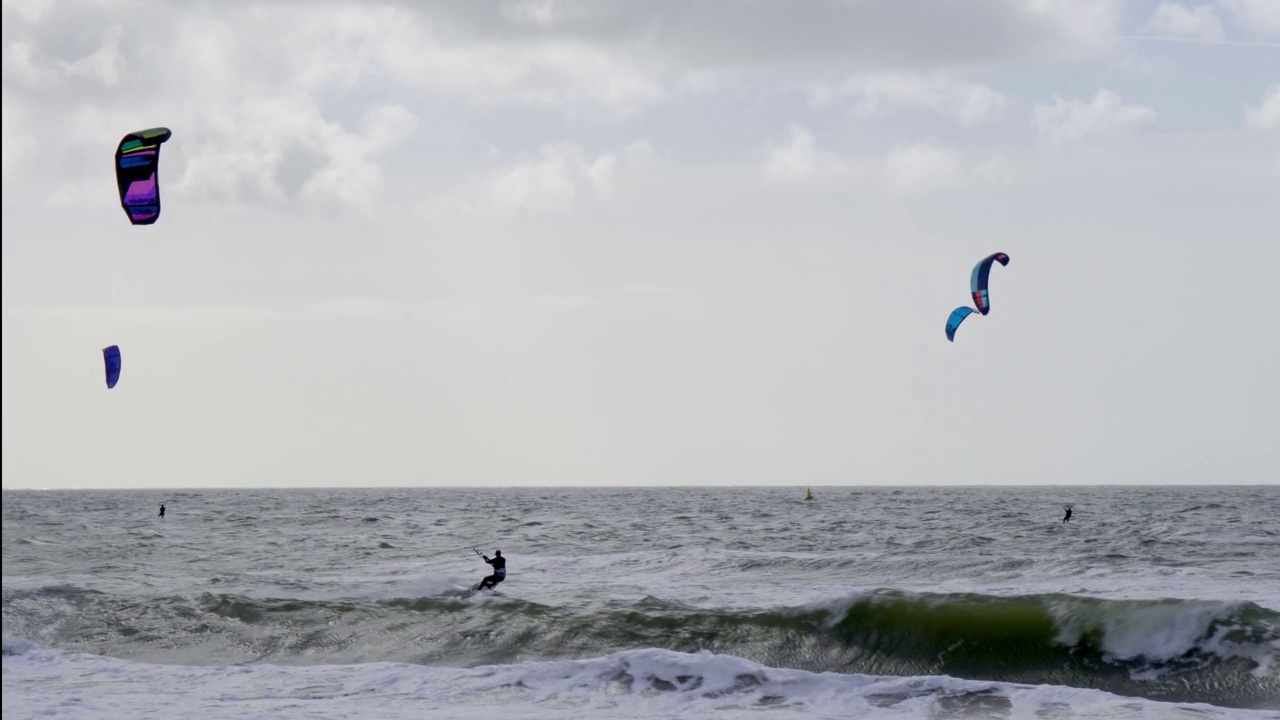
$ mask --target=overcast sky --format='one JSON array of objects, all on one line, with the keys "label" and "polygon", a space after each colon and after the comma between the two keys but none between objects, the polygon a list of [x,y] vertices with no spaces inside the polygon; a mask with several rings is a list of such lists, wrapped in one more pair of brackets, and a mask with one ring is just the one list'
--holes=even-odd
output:
[{"label": "overcast sky", "polygon": [[[1107,0],[741,0],[318,2],[3,0],[3,487],[424,485],[1280,483],[1280,1],[1162,2]],[[125,132],[164,125],[174,132],[161,154],[162,217],[154,227],[132,227],[119,205],[111,157]],[[1012,259],[991,272],[991,315],[969,317],[951,344],[942,330],[949,311],[968,302],[971,266],[996,250]],[[121,382],[106,389],[100,349],[116,343],[123,354]]]}]

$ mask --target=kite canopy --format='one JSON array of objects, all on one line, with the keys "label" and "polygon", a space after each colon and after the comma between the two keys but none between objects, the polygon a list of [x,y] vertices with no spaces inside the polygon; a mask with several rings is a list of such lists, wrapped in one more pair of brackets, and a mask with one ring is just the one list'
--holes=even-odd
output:
[{"label": "kite canopy", "polygon": [[988,277],[993,262],[998,262],[1003,266],[1007,266],[1010,259],[1008,255],[1002,252],[997,252],[985,258],[974,267],[971,277],[971,292],[976,309],[984,316],[990,312],[990,304],[988,290]]},{"label": "kite canopy", "polygon": [[122,365],[120,352],[118,346],[113,345],[103,349],[103,355],[106,377],[106,384],[109,389],[114,387],[118,381]]},{"label": "kite canopy", "polygon": [[122,207],[134,225],[147,225],[155,223],[160,213],[160,197],[158,185],[158,167],[161,145],[171,137],[171,130],[161,127],[129,133],[121,140],[115,155],[116,178]]},{"label": "kite canopy", "polygon": [[969,307],[963,306],[954,309],[948,318],[946,325],[946,333],[948,340],[954,342],[954,336],[956,331],[965,318],[976,311]]}]

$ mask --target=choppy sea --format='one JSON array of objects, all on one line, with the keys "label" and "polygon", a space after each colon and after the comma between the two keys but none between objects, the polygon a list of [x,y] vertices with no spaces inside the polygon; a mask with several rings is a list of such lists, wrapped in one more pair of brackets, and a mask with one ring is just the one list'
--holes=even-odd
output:
[{"label": "choppy sea", "polygon": [[[3,492],[3,718],[211,718],[760,718],[1280,718],[1280,487],[856,488],[797,488],[625,488],[8,491]],[[493,593],[470,590],[489,569],[476,554],[498,550],[508,559],[508,579]]]}]

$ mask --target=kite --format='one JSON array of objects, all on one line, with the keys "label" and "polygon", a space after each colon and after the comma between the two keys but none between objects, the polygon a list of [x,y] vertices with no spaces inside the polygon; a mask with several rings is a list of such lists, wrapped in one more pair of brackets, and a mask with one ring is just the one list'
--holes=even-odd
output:
[{"label": "kite", "polygon": [[965,305],[954,310],[948,318],[946,325],[946,333],[948,340],[954,342],[954,336],[956,331],[965,318],[976,311]]},{"label": "kite", "polygon": [[122,368],[121,355],[118,346],[113,345],[103,349],[103,355],[106,377],[106,384],[109,389],[114,387],[117,383]]},{"label": "kite", "polygon": [[171,131],[167,128],[160,127],[130,133],[121,140],[115,155],[116,176],[121,204],[133,225],[147,225],[155,223],[160,213],[160,196],[158,184],[158,168],[160,153],[160,145],[171,137]]},{"label": "kite", "polygon": [[993,262],[998,262],[1003,266],[1007,266],[1010,259],[1008,255],[1002,252],[997,252],[980,261],[974,268],[971,277],[971,293],[976,309],[983,315],[987,315],[990,310],[990,304],[988,290],[988,276]]}]

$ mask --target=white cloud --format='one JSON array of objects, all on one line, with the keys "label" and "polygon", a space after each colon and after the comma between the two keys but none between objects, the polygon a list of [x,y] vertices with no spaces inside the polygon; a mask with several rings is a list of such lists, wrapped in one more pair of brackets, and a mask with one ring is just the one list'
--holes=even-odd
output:
[{"label": "white cloud", "polygon": [[1202,5],[1192,8],[1176,3],[1165,3],[1157,7],[1147,24],[1148,31],[1155,35],[1177,38],[1206,41],[1219,41],[1225,38],[1221,21],[1216,9],[1209,5]]},{"label": "white cloud", "polygon": [[[534,0],[491,5],[446,1],[423,6],[328,4],[324,13],[304,13],[291,4],[262,7],[232,2],[196,9],[186,5],[161,6],[116,28],[125,54],[113,61],[109,44],[97,56],[61,42],[59,23],[71,17],[90,34],[112,26],[119,9],[99,3],[86,3],[58,15],[27,4],[5,3],[6,76],[42,83],[88,56],[96,76],[109,79],[132,67],[146,66],[154,85],[199,89],[202,94],[284,87],[312,91],[391,79],[401,85],[433,88],[477,103],[531,103],[569,110],[595,106],[626,115],[683,90],[693,90],[760,62],[833,61],[857,67],[940,67],[951,63],[1098,51],[1116,34],[1119,0],[970,0],[966,31],[958,34],[950,17],[922,11],[912,3],[818,3],[784,7],[766,3],[743,5],[728,13],[713,4],[674,2],[557,2]],[[154,63],[156,57],[172,58],[172,62]]]},{"label": "white cloud", "polygon": [[1269,88],[1264,94],[1258,106],[1247,106],[1245,110],[1246,118],[1246,124],[1250,127],[1262,129],[1280,128],[1280,83]]},{"label": "white cloud", "polygon": [[383,105],[375,107],[366,114],[363,138],[366,149],[371,152],[378,152],[390,149],[404,140],[416,129],[418,123],[416,117],[402,105]]},{"label": "white cloud", "polygon": [[884,158],[841,157],[819,150],[814,135],[806,128],[794,124],[790,126],[787,142],[768,147],[764,170],[767,177],[782,181],[798,181],[840,178],[850,192],[875,192],[882,184],[897,194],[920,194],[948,188],[955,188],[976,181],[999,183],[1008,181],[1014,175],[1011,163],[997,155],[970,167],[961,151],[932,142],[922,142],[894,147]]},{"label": "white cloud", "polygon": [[420,205],[430,217],[455,212],[474,214],[564,214],[576,208],[584,196],[607,201],[614,196],[619,172],[641,170],[652,162],[653,151],[647,142],[633,142],[619,153],[607,152],[593,156],[576,143],[562,142],[547,144],[489,172],[473,175],[454,191],[429,198]]},{"label": "white cloud", "polygon": [[36,145],[35,139],[28,133],[21,131],[25,126],[25,114],[19,104],[9,102],[9,92],[5,92],[0,100],[0,144],[0,158],[2,158],[2,178],[7,181],[13,176],[15,170],[22,166],[29,153]]},{"label": "white cloud", "polygon": [[975,167],[970,175],[975,179],[996,184],[1002,184],[1010,182],[1016,175],[1016,171],[1012,163],[1002,156],[997,155],[986,160]]},{"label": "white cloud", "polygon": [[830,172],[838,172],[842,167],[842,163],[835,157],[818,151],[816,140],[809,130],[793,123],[789,128],[788,138],[784,143],[768,147],[765,165],[765,173],[770,177],[782,180],[801,180],[812,176],[819,171]]},{"label": "white cloud", "polygon": [[646,141],[636,141],[629,144],[623,151],[623,158],[628,165],[634,168],[641,168],[652,166],[657,160],[657,156],[654,149],[650,143]]},{"label": "white cloud", "polygon": [[1024,17],[1033,19],[1051,30],[1051,36],[1057,36],[1059,53],[1099,53],[1109,49],[1117,33],[1124,3],[1111,0],[1031,0],[1011,3]]},{"label": "white cloud", "polygon": [[1275,0],[1218,0],[1231,13],[1233,21],[1238,25],[1255,34],[1265,36],[1280,36],[1280,3]]},{"label": "white cloud", "polygon": [[51,68],[42,65],[35,57],[35,46],[30,42],[14,40],[5,42],[3,49],[3,75],[6,87],[12,82],[29,87],[37,87],[52,81],[56,76],[56,72]]},{"label": "white cloud", "polygon": [[501,0],[499,8],[502,15],[507,19],[516,23],[533,25],[545,28],[562,21],[573,12],[573,8],[564,3],[558,3],[554,0]]},{"label": "white cloud", "polygon": [[323,138],[315,149],[328,158],[326,164],[311,175],[298,191],[299,198],[323,205],[333,204],[369,211],[374,209],[377,195],[382,186],[382,172],[380,167],[369,158],[371,154],[389,149],[404,140],[416,128],[416,118],[405,108],[397,105],[376,107],[366,115],[364,132],[357,136],[330,125],[325,127],[327,137]]},{"label": "white cloud", "polygon": [[[402,142],[416,128],[416,119],[402,106],[375,106],[365,114],[363,131],[356,133],[324,118],[313,102],[297,96],[253,101],[214,111],[175,132],[175,139],[182,142],[187,162],[169,164],[182,170],[172,189],[176,196],[195,201],[258,203],[297,199],[324,206],[335,206],[364,211],[372,211],[382,184],[382,171],[371,157]],[[242,132],[245,126],[253,127],[253,132]]]},{"label": "white cloud", "polygon": [[885,177],[894,189],[907,193],[917,193],[958,186],[965,179],[959,152],[931,144],[919,143],[896,148],[886,156],[884,167]]},{"label": "white cloud", "polygon": [[606,193],[616,159],[611,153],[590,159],[581,147],[570,143],[559,143],[545,146],[534,156],[523,159],[500,170],[489,180],[489,193],[497,208],[503,211],[566,212],[575,204],[581,187],[591,187],[600,195]]},{"label": "white cloud", "polygon": [[[66,18],[50,14],[5,12],[5,172],[11,172],[10,150],[22,152],[18,139],[38,132],[36,117],[62,117],[62,141],[55,156],[64,179],[44,192],[49,202],[92,206],[112,202],[100,190],[103,148],[111,148],[126,130],[163,124],[174,129],[174,138],[162,150],[166,198],[192,202],[211,201],[220,205],[291,201],[368,211],[379,200],[383,172],[374,157],[404,141],[417,123],[406,107],[368,102],[338,110],[364,124],[349,128],[325,111],[319,93],[352,84],[371,67],[372,37],[382,30],[392,36],[394,13],[378,12],[349,17],[338,11],[340,22],[308,15],[293,17],[285,10],[262,10],[249,21],[242,6],[216,12],[157,12],[126,26],[104,22],[112,10],[90,2]],[[146,82],[136,79],[127,104],[114,86],[140,71]],[[33,184],[46,180],[38,169],[29,176]],[[341,63],[333,58],[335,46],[346,52]],[[277,42],[281,52],[267,52]]]},{"label": "white cloud", "polygon": [[1080,140],[1089,137],[1113,135],[1131,131],[1140,126],[1154,122],[1156,118],[1155,111],[1145,106],[1124,104],[1119,96],[1109,90],[1100,90],[1090,102],[1079,99],[1067,100],[1056,96],[1051,104],[1041,104],[1034,107],[1032,122],[1042,137],[1052,142]]},{"label": "white cloud", "polygon": [[[864,111],[893,106],[923,107],[970,124],[998,116],[1007,100],[982,84],[917,79],[953,63],[1096,52],[1117,29],[1119,0],[972,0],[969,31],[958,34],[949,19],[904,3],[822,3],[789,7],[750,3],[728,13],[710,3],[505,1],[496,7],[466,1],[405,5],[332,2],[323,13],[301,12],[300,6],[235,3],[161,5],[120,23],[121,2],[69,0],[65,2],[4,3],[5,172],[11,175],[22,138],[38,135],[37,117],[79,118],[59,149],[58,180],[47,163],[28,178],[35,192],[67,202],[111,200],[92,191],[100,151],[127,129],[165,124],[176,131],[165,162],[172,198],[239,204],[295,202],[367,210],[382,198],[383,152],[402,141],[419,107],[406,103],[395,120],[369,119],[409,97],[424,103],[458,103],[477,109],[536,107],[573,117],[631,118],[657,104],[743,85],[769,63],[836,62],[844,70],[899,67],[907,74],[852,89]],[[606,195],[612,187],[612,160],[605,159],[591,171],[591,185]],[[119,85],[144,77],[147,90],[121,103]],[[549,177],[542,188],[563,200]],[[520,197],[520,180],[512,179],[511,197]],[[52,180],[59,188],[37,187]]]},{"label": "white cloud", "polygon": [[559,42],[569,39],[620,50],[635,61],[666,67],[670,62],[704,69],[744,63],[808,61],[836,61],[869,67],[889,64],[917,67],[935,67],[958,61],[1097,52],[1109,43],[1120,23],[1121,0],[967,0],[964,31],[958,33],[954,16],[933,12],[927,2],[877,2],[743,3],[727,11],[720,4],[662,0],[637,3],[626,0],[589,0],[506,2],[494,13],[488,5],[463,0],[430,4],[432,19],[460,35],[505,36],[522,43]]},{"label": "white cloud", "polygon": [[584,106],[601,106],[620,115],[630,115],[662,99],[667,93],[659,76],[627,63],[608,51],[582,43],[566,42],[529,48],[494,45],[479,48],[432,45],[407,48],[392,61],[394,70],[406,80],[460,95],[472,102],[495,105],[517,103],[569,110]]},{"label": "white cloud", "polygon": [[1005,96],[985,85],[936,76],[932,77],[902,73],[882,73],[878,74],[854,76],[834,86],[818,86],[811,91],[811,97],[816,104],[826,104],[841,96],[851,96],[855,101],[853,110],[856,116],[867,117],[891,108],[901,107],[928,110],[954,118],[964,125],[972,125],[1000,117],[1007,103]]},{"label": "white cloud", "polygon": [[1004,184],[1010,181],[1014,175],[1013,165],[1002,156],[997,155],[975,164],[967,161],[963,153],[957,149],[945,147],[933,142],[924,142],[895,147],[886,157],[883,164],[884,178],[892,191],[900,194],[917,195],[940,190],[957,188],[976,183]]},{"label": "white cloud", "polygon": [[6,34],[3,52],[3,75],[6,85],[13,83],[28,89],[40,89],[78,78],[88,79],[106,87],[114,87],[124,74],[126,61],[120,47],[121,39],[125,37],[125,29],[118,24],[107,23],[91,29],[86,36],[97,43],[86,48],[81,44],[74,44],[64,47],[56,46],[47,38],[36,36],[21,37],[20,33]]},{"label": "white cloud", "polygon": [[585,173],[591,187],[595,189],[598,195],[603,198],[608,198],[612,196],[612,182],[618,162],[617,157],[612,154],[605,154],[597,158],[585,167]]}]

